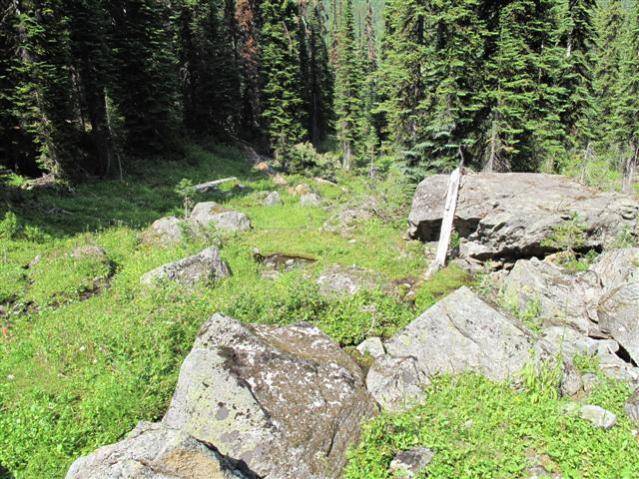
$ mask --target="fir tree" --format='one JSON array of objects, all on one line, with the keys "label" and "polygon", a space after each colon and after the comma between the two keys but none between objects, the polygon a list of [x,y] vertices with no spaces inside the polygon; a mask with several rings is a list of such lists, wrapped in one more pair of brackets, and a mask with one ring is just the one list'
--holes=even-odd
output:
[{"label": "fir tree", "polygon": [[169,15],[166,4],[161,1],[149,0],[113,0],[108,2],[112,21],[112,47],[114,51],[114,79],[113,98],[119,114],[123,117],[125,145],[129,151],[139,155],[150,155],[165,151],[167,147],[174,148],[177,144],[177,130],[179,119],[178,104],[177,63],[172,45]]},{"label": "fir tree", "polygon": [[32,135],[39,152],[38,163],[42,168],[58,177],[71,177],[80,173],[81,159],[79,148],[79,134],[77,118],[74,107],[75,100],[69,65],[71,53],[67,26],[68,19],[56,3],[46,0],[35,0],[20,2],[12,0],[17,17],[16,30],[18,40],[17,51],[19,62],[15,63],[16,74],[22,79],[13,96],[14,108],[22,128]]},{"label": "fir tree", "polygon": [[271,149],[277,157],[285,161],[288,150],[291,146],[303,140],[306,134],[303,125],[304,117],[302,92],[303,88],[299,65],[299,44],[296,32],[299,26],[299,12],[297,3],[292,0],[265,0],[261,6],[263,25],[261,32],[261,54],[260,63],[264,86],[262,93],[263,118],[264,118]]},{"label": "fir tree", "polygon": [[349,169],[353,166],[356,144],[359,138],[359,133],[362,110],[360,94],[363,83],[363,74],[362,67],[358,59],[358,52],[355,35],[352,0],[345,0],[343,7],[343,14],[342,23],[338,39],[338,56],[336,68],[336,80],[335,109],[337,117],[337,133],[342,152],[342,165],[344,169]]}]

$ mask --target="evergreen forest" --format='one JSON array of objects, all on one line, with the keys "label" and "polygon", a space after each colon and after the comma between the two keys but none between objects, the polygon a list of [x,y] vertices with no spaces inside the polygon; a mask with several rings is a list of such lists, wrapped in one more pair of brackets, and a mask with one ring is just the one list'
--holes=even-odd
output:
[{"label": "evergreen forest", "polygon": [[416,0],[367,3],[361,0],[251,0],[11,1],[3,7],[0,29],[0,160],[4,167],[34,176],[44,172],[62,180],[122,175],[137,158],[178,155],[189,139],[211,138],[226,143],[246,142],[287,168],[303,169],[313,163],[312,150],[333,153],[331,163],[344,168],[373,167],[380,158],[403,165],[417,179],[426,171],[448,171],[462,159],[474,169],[498,171],[585,171],[592,162],[626,175],[637,162],[639,16],[635,3],[618,0]]}]

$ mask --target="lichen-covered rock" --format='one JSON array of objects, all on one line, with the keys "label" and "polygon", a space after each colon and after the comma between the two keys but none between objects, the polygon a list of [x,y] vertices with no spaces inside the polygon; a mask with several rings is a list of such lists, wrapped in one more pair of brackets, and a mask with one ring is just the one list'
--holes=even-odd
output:
[{"label": "lichen-covered rock", "polygon": [[175,217],[165,217],[157,220],[151,225],[145,235],[145,239],[148,241],[156,241],[161,244],[168,245],[179,244],[185,237],[184,230],[189,227],[187,223]]},{"label": "lichen-covered rock", "polygon": [[320,293],[324,296],[352,296],[362,290],[371,290],[379,287],[381,279],[379,274],[356,266],[347,267],[339,265],[334,265],[320,275],[317,281]]},{"label": "lichen-covered rock", "polygon": [[[552,235],[556,227],[564,223],[576,213],[583,224],[585,239],[583,247],[599,249],[609,244],[626,231],[634,232],[639,214],[639,203],[632,198],[618,193],[596,191],[564,177],[537,173],[468,173],[463,176],[455,216],[455,229],[462,236],[461,255],[481,260],[496,259],[515,259],[536,256],[542,257],[556,250],[544,241]],[[421,182],[415,193],[409,219],[411,237],[427,241],[436,240],[439,234],[448,184],[449,175],[433,175]]]},{"label": "lichen-covered rock", "polygon": [[639,281],[639,248],[625,248],[609,250],[602,253],[590,269],[590,274],[594,276],[601,286],[604,292],[608,292],[626,283]]},{"label": "lichen-covered rock", "polygon": [[106,251],[102,247],[94,245],[87,245],[83,246],[79,246],[73,249],[71,253],[71,257],[76,260],[89,259],[96,260],[102,262],[108,262],[108,257]]},{"label": "lichen-covered rock", "polygon": [[267,195],[263,201],[263,205],[266,206],[274,206],[279,205],[282,203],[280,195],[277,191],[272,191]]},{"label": "lichen-covered rock", "polygon": [[300,204],[303,206],[319,206],[321,203],[321,197],[315,193],[306,193],[308,194],[303,194],[300,198]]},{"label": "lichen-covered rock", "polygon": [[383,410],[400,411],[407,409],[419,403],[423,398],[424,388],[430,384],[430,379],[425,369],[416,358],[411,356],[398,357],[383,355],[378,357],[369,369],[366,379],[367,388]]},{"label": "lichen-covered rock", "polygon": [[435,453],[430,449],[422,447],[418,447],[398,453],[391,462],[389,472],[403,478],[410,479],[417,477],[430,463],[435,456]]},{"label": "lichen-covered rock", "polygon": [[197,254],[178,261],[163,265],[143,275],[139,282],[144,285],[151,285],[158,282],[165,281],[174,281],[186,286],[191,286],[198,282],[205,281],[219,280],[230,276],[230,271],[227,265],[221,258],[219,250],[214,247],[210,247]]},{"label": "lichen-covered rock", "polygon": [[625,348],[630,356],[635,362],[639,362],[639,282],[632,282],[620,286],[604,295],[600,302],[598,308],[599,326],[604,333],[609,334],[621,345]]},{"label": "lichen-covered rock", "polygon": [[243,231],[249,230],[252,227],[250,221],[246,215],[242,213],[234,211],[228,211],[220,205],[214,202],[203,202],[196,205],[193,209],[190,216],[189,221],[195,225],[205,228],[212,226],[219,230],[228,232]]},{"label": "lichen-covered rock", "polygon": [[162,424],[140,423],[126,438],[115,444],[103,447],[85,457],[80,458],[74,462],[66,475],[66,479],[247,479],[254,479],[241,471],[241,466],[233,461],[220,455],[215,449],[178,430],[168,428]]},{"label": "lichen-covered rock", "polygon": [[327,479],[339,477],[346,460],[346,449],[357,440],[361,422],[375,414],[374,402],[365,389],[361,371],[354,361],[318,329],[306,324],[282,328],[244,325],[221,315],[214,315],[203,327],[191,352],[183,364],[174,397],[163,421],[166,426],[184,431],[203,443],[215,445],[220,453],[245,463],[257,476],[281,479]]},{"label": "lichen-covered rock", "polygon": [[593,321],[598,317],[596,313],[600,290],[594,276],[590,274],[580,275],[571,275],[558,267],[547,262],[534,258],[530,260],[521,260],[516,263],[513,269],[504,280],[503,288],[507,295],[513,295],[518,298],[520,310],[524,310],[532,303],[537,303],[539,307],[540,319],[544,321],[546,325],[569,325],[581,332],[587,334],[593,326]]},{"label": "lichen-covered rock", "polygon": [[371,337],[366,339],[355,348],[363,355],[367,354],[375,358],[382,356],[386,353],[384,347],[382,340],[378,337]]},{"label": "lichen-covered rock", "polygon": [[[535,342],[533,335],[521,325],[505,316],[482,300],[469,289],[463,287],[433,306],[404,329],[384,344],[387,354],[392,358],[412,358],[410,367],[401,368],[382,358],[378,359],[371,368],[367,382],[372,394],[384,407],[394,409],[401,408],[401,403],[396,407],[397,398],[402,401],[401,393],[389,395],[393,385],[398,384],[412,395],[415,391],[414,386],[427,385],[425,378],[444,373],[456,374],[471,371],[482,374],[491,379],[501,381],[512,377],[531,361],[537,359],[533,353]],[[545,353],[542,348],[539,353]]]},{"label": "lichen-covered rock", "polygon": [[639,426],[639,390],[638,388],[630,398],[629,398],[624,406],[624,410],[627,415],[634,425]]},{"label": "lichen-covered rock", "polygon": [[590,422],[595,426],[607,430],[611,429],[617,422],[617,418],[615,414],[598,406],[590,405],[583,405],[580,410],[580,416],[581,418]]}]

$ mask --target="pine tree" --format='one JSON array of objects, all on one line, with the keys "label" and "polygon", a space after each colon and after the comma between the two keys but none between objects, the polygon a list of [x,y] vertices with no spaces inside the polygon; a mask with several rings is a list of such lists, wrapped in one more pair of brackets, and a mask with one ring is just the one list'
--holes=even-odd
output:
[{"label": "pine tree", "polygon": [[361,64],[358,60],[358,52],[355,35],[352,0],[345,0],[343,7],[343,16],[338,41],[338,56],[336,68],[336,79],[335,108],[337,119],[337,133],[342,152],[342,167],[348,170],[353,166],[356,144],[359,139],[360,122],[362,118],[361,91],[363,83],[363,69]]},{"label": "pine tree", "polygon": [[331,123],[333,116],[332,107],[334,82],[329,63],[329,52],[326,42],[327,34],[326,21],[323,3],[318,0],[314,0],[308,7],[306,18],[308,54],[308,70],[304,73],[307,79],[307,93],[309,101],[309,129],[311,141],[316,149],[327,136],[331,128]]},{"label": "pine tree", "polygon": [[563,122],[574,146],[584,146],[594,138],[588,127],[587,117],[593,106],[592,61],[595,36],[592,18],[595,6],[595,0],[568,0],[565,18],[565,38],[562,38],[566,51],[566,68],[562,76],[562,85],[568,92],[567,107],[562,117]]},{"label": "pine tree", "polygon": [[189,2],[182,5],[179,21],[180,38],[181,44],[180,53],[183,76],[183,85],[184,121],[188,129],[196,133],[211,135],[223,138],[236,133],[239,119],[239,74],[236,67],[233,36],[234,20],[226,18],[228,11],[226,4],[222,5],[215,0],[199,0],[194,2]]},{"label": "pine tree", "polygon": [[65,0],[65,10],[69,18],[70,41],[73,67],[77,77],[76,81],[79,92],[79,105],[82,122],[88,122],[90,127],[89,139],[90,149],[87,162],[83,167],[93,173],[108,174],[114,162],[115,149],[108,117],[106,98],[110,77],[111,52],[109,48],[108,17],[103,0]]},{"label": "pine tree", "polygon": [[624,28],[625,18],[621,0],[611,0],[605,3],[598,3],[594,15],[595,38],[593,78],[594,103],[588,118],[588,128],[592,133],[599,144],[603,145],[603,150],[614,146],[619,136],[614,133],[616,90],[619,86],[621,62],[621,38],[619,34]]},{"label": "pine tree", "polygon": [[293,0],[265,0],[261,6],[263,25],[261,32],[260,66],[263,77],[262,101],[263,113],[271,149],[279,159],[286,161],[286,156],[290,147],[305,139],[303,101],[302,95],[303,83],[300,73],[299,60],[299,42],[296,33],[299,26],[299,11],[297,3]]},{"label": "pine tree", "polygon": [[14,109],[22,128],[32,136],[39,152],[38,164],[45,170],[60,178],[77,176],[80,172],[82,157],[79,150],[79,128],[74,106],[75,100],[69,65],[71,55],[67,24],[68,19],[56,3],[48,0],[36,0],[24,1],[12,0],[17,18],[16,26],[17,40],[16,48],[19,61],[15,65],[15,73],[21,80],[13,97]]},{"label": "pine tree", "polygon": [[378,60],[376,36],[374,22],[374,17],[372,5],[368,1],[360,49],[360,57],[364,59],[364,81],[361,95],[362,99],[362,112],[361,131],[359,135],[361,139],[361,148],[372,165],[372,163],[377,155],[381,125],[380,116],[375,114],[375,108],[378,102],[376,73],[378,68]]},{"label": "pine tree", "polygon": [[263,139],[263,126],[261,120],[262,111],[261,96],[260,56],[258,36],[259,25],[258,20],[258,0],[237,0],[235,14],[238,36],[239,65],[241,73],[241,96],[242,100],[241,119],[242,126],[241,131],[243,137],[261,143]]},{"label": "pine tree", "polygon": [[113,27],[111,33],[114,56],[114,76],[113,97],[118,113],[122,115],[126,148],[134,154],[148,156],[177,147],[177,128],[179,123],[177,69],[177,64],[171,39],[173,34],[170,28],[168,5],[164,1],[148,0],[112,0],[108,2]]},{"label": "pine tree", "polygon": [[34,160],[36,153],[33,137],[25,129],[19,120],[20,112],[15,111],[15,97],[18,87],[22,83],[22,79],[17,73],[18,60],[15,55],[18,37],[16,28],[18,19],[15,4],[10,3],[0,20],[0,138],[4,139],[0,143],[0,167],[7,167],[28,174],[36,174],[38,170]]}]

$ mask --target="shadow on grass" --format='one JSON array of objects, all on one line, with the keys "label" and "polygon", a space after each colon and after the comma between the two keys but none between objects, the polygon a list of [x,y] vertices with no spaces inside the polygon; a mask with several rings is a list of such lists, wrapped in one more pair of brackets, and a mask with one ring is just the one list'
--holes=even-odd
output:
[{"label": "shadow on grass", "polygon": [[[118,179],[94,180],[87,181],[69,190],[58,190],[48,189],[28,191],[11,184],[6,177],[0,178],[0,221],[9,210],[16,214],[21,225],[39,228],[41,232],[57,237],[63,237],[87,231],[96,231],[118,225],[141,229],[160,217],[168,215],[180,215],[182,198],[174,191],[181,179],[186,178],[195,184],[230,176],[236,176],[240,182],[258,180],[264,177],[259,172],[255,172],[241,153],[232,147],[218,146],[203,147],[192,145],[185,148],[184,158],[180,161],[154,160],[140,161],[130,166],[122,181]],[[195,201],[225,201],[231,196],[248,194],[251,190],[247,189],[196,195]]]}]

